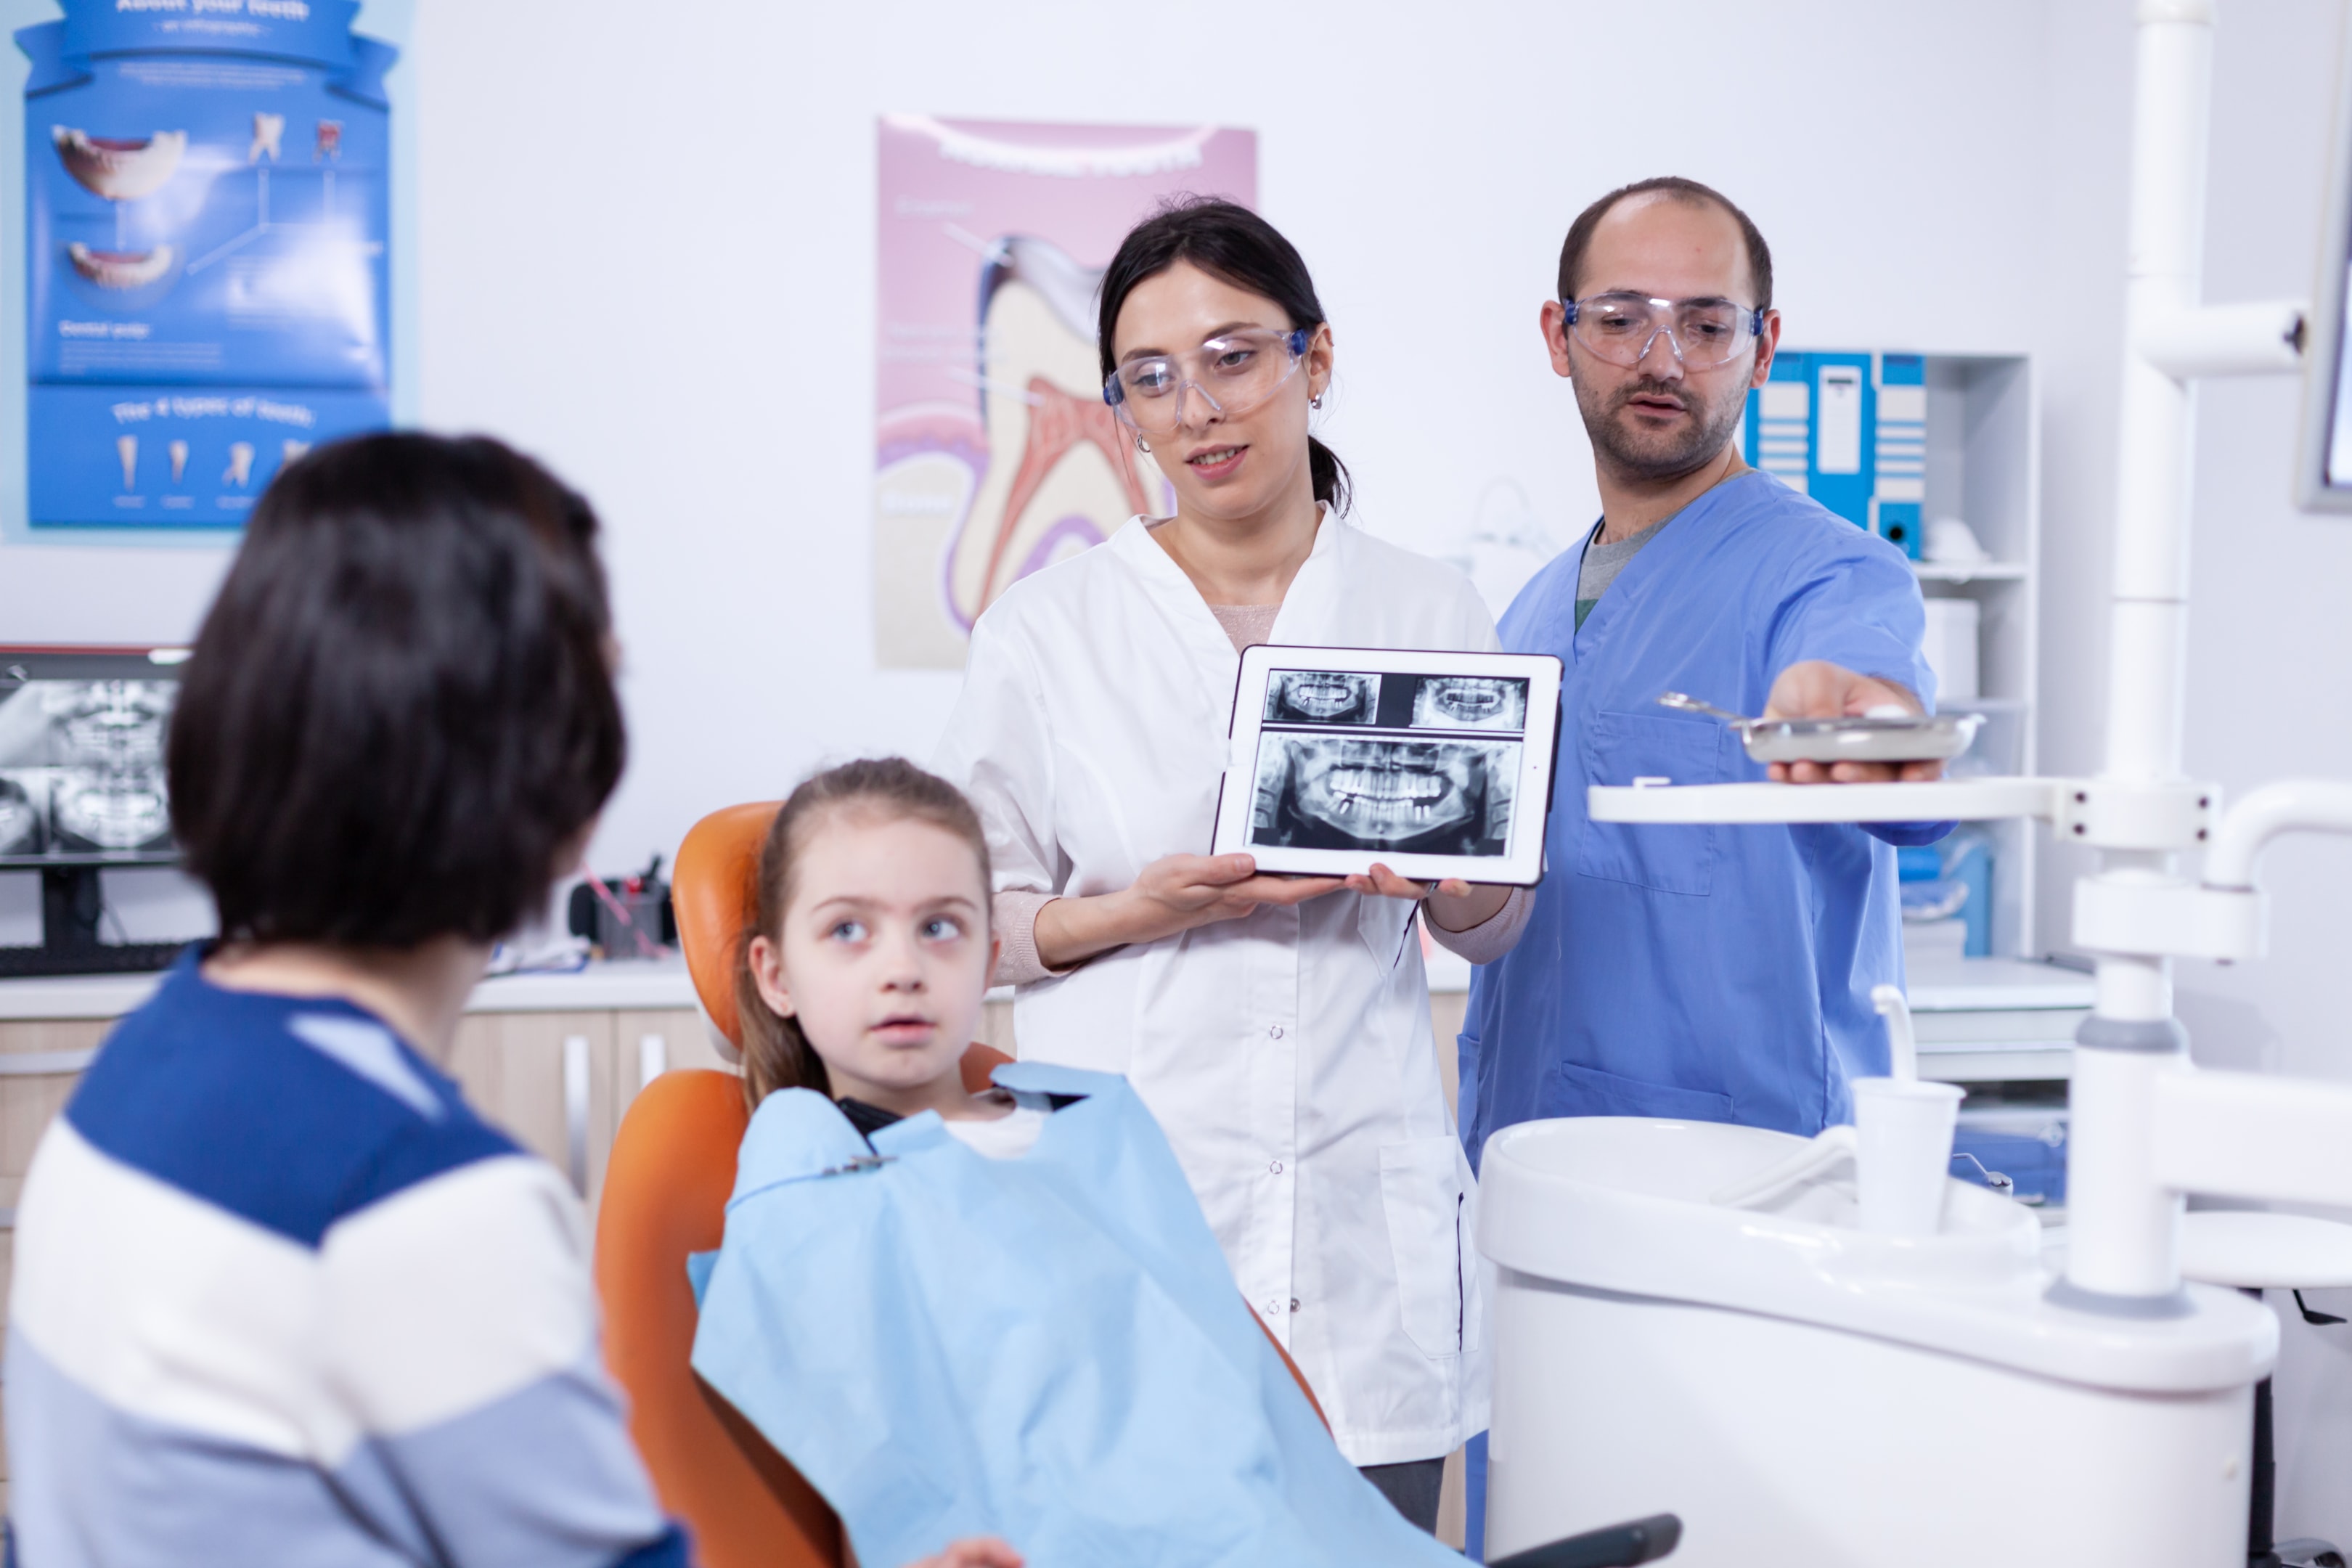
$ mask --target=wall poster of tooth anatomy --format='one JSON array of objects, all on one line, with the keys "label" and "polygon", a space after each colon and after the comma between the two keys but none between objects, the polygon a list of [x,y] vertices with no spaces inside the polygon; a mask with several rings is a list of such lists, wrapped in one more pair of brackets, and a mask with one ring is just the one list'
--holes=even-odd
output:
[{"label": "wall poster of tooth anatomy", "polygon": [[352,30],[358,0],[63,0],[64,18],[16,31],[16,43],[31,63],[25,90],[26,520],[34,530],[234,530],[278,469],[319,442],[390,424],[390,114],[382,79],[396,51]]},{"label": "wall poster of tooth anatomy", "polygon": [[1260,644],[1243,656],[1212,853],[1249,852],[1264,872],[1329,875],[1365,871],[1377,861],[1412,879],[1462,877],[1477,882],[1530,885],[1540,877],[1553,771],[1561,662],[1549,656],[1294,647]]},{"label": "wall poster of tooth anatomy", "polygon": [[1164,479],[1123,435],[1103,397],[1095,344],[1095,289],[1122,236],[1167,195],[1193,192],[1255,205],[1255,133],[1244,130],[1017,124],[888,114],[879,123],[878,367],[875,548],[877,664],[886,668],[961,668],[969,630],[982,610],[1016,579],[1101,541],[1132,515],[1170,510]]}]

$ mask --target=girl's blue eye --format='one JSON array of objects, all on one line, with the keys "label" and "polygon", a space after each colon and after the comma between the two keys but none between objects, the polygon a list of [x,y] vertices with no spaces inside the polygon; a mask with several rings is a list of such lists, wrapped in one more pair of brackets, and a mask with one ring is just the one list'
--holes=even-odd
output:
[{"label": "girl's blue eye", "polygon": [[853,942],[864,940],[867,932],[863,922],[854,920],[843,920],[835,923],[828,932],[829,937],[840,941]]},{"label": "girl's blue eye", "polygon": [[961,922],[950,917],[935,916],[925,921],[921,929],[923,936],[928,940],[940,941],[953,940],[961,936],[963,932]]}]

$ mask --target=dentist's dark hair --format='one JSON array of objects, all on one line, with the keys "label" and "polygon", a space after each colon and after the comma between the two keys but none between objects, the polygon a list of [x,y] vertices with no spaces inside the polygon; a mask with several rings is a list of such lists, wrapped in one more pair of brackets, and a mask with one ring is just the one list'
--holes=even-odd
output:
[{"label": "dentist's dark hair", "polygon": [[[1227,284],[1276,302],[1285,312],[1293,329],[1315,329],[1327,320],[1306,264],[1295,247],[1269,223],[1248,208],[1222,198],[1183,195],[1171,198],[1126,236],[1102,279],[1098,324],[1098,356],[1106,380],[1115,372],[1114,329],[1127,296],[1139,284],[1185,261]],[[1307,443],[1314,497],[1341,514],[1349,509],[1352,485],[1346,467],[1328,446],[1310,435]]]}]

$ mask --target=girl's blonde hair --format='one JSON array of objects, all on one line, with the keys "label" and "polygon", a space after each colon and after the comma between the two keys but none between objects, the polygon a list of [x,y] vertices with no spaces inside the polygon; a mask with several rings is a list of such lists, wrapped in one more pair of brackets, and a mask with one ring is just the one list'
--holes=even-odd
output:
[{"label": "girl's blonde hair", "polygon": [[753,1108],[776,1089],[799,1087],[830,1094],[829,1075],[795,1018],[778,1015],[761,994],[752,973],[750,951],[754,935],[780,942],[782,919],[793,893],[798,860],[811,836],[825,820],[846,810],[861,810],[884,821],[914,819],[940,827],[966,842],[977,859],[984,899],[992,880],[984,833],[975,809],[955,786],[899,757],[853,761],[815,774],[799,785],[780,808],[764,841],[758,865],[752,923],[738,936],[735,982],[746,1100]]}]

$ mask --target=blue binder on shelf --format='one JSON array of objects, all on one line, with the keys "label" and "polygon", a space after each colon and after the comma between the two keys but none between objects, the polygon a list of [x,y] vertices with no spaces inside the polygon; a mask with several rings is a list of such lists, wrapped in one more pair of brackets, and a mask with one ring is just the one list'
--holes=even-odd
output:
[{"label": "blue binder on shelf", "polygon": [[1926,389],[1923,355],[1886,352],[1789,351],[1777,355],[1766,384],[1750,392],[1741,433],[1743,452],[1750,462],[1859,526],[1889,540],[1915,560],[1919,556],[1926,477]]}]

